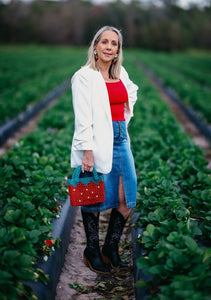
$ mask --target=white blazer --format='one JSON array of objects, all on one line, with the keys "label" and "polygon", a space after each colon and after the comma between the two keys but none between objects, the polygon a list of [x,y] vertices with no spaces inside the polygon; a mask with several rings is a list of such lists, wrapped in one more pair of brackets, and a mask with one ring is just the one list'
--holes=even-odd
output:
[{"label": "white blazer", "polygon": [[[75,117],[75,129],[72,142],[71,155],[71,167],[75,168],[81,164],[84,150],[92,150],[94,158],[94,165],[97,171],[105,174],[110,172],[112,167],[113,147],[113,133],[112,120],[109,99],[105,81],[102,75],[99,71],[93,70],[89,66],[85,66],[76,72],[72,78],[72,88],[73,106]],[[133,115],[133,107],[137,99],[137,93],[138,87],[130,80],[124,67],[121,67],[120,78],[126,87],[128,94],[128,102],[125,106],[125,118],[127,125],[130,119]]]}]

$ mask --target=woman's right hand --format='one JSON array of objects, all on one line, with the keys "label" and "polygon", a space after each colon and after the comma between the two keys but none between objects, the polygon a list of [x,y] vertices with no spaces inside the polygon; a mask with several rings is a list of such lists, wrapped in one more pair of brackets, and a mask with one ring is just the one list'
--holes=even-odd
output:
[{"label": "woman's right hand", "polygon": [[84,150],[84,153],[82,161],[82,173],[84,173],[84,171],[91,172],[93,171],[94,163],[94,158],[92,150]]}]

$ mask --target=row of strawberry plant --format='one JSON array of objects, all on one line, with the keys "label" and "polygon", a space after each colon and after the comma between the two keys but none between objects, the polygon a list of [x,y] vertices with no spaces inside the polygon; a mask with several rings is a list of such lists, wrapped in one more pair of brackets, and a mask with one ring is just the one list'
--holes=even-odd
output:
[{"label": "row of strawberry plant", "polygon": [[210,224],[211,218],[210,204],[211,196],[211,188],[210,171],[206,167],[207,163],[201,151],[183,131],[158,93],[150,84],[141,72],[128,64],[136,82],[141,81],[141,89],[140,98],[135,107],[135,117],[130,126],[132,144],[138,176],[138,197],[136,210],[140,215],[136,225],[143,229],[143,234],[138,237],[138,242],[142,244],[143,256],[137,259],[137,265],[148,277],[140,279],[137,283],[137,288],[145,288],[150,299],[160,299],[164,300],[173,299],[208,299],[210,294],[211,264],[211,251],[210,246],[211,228]]},{"label": "row of strawberry plant", "polygon": [[[203,68],[200,72],[199,70],[194,68],[194,65],[190,66],[188,63],[189,69],[189,73],[185,72],[182,62],[176,60],[175,64],[172,63],[174,57],[170,55],[162,56],[149,54],[149,56],[147,52],[138,52],[137,57],[147,66],[154,71],[156,75],[160,77],[165,85],[172,87],[177,94],[186,105],[194,109],[197,113],[199,118],[205,120],[209,123],[211,123],[211,104],[210,100],[211,96],[210,83],[208,79],[206,86],[202,86],[197,79],[197,72],[199,72],[198,76],[200,79]],[[190,76],[191,72],[191,68],[195,77],[193,81],[193,76]],[[168,67],[171,66],[171,68]]]},{"label": "row of strawberry plant", "polygon": [[[66,187],[64,187],[64,174],[68,175],[69,169],[69,156],[72,130],[73,128],[73,118],[71,104],[69,96],[65,95],[61,99],[58,105],[53,109],[49,110],[40,123],[39,127],[36,131],[20,141],[11,151],[6,154],[0,162],[1,194],[2,202],[1,200],[0,227],[0,250],[1,256],[0,263],[1,267],[0,276],[0,295],[2,299],[17,299],[18,296],[23,295],[28,299],[33,298],[28,294],[30,293],[22,283],[23,280],[27,279],[36,280],[44,275],[38,270],[34,270],[32,266],[38,256],[42,255],[44,251],[49,252],[49,247],[52,247],[52,240],[49,234],[51,227],[50,222],[51,218],[56,216],[58,208],[55,203],[66,196]],[[158,125],[155,121],[158,115],[160,115],[160,121],[164,121],[163,118],[164,113],[162,107],[157,106],[157,100],[150,86],[142,83],[141,91],[147,95],[149,100],[154,97],[156,101],[151,103],[138,102],[136,110],[137,116],[132,122],[131,126],[135,156],[137,167],[140,177],[142,169],[148,171],[139,161],[140,150],[145,150],[141,155],[145,153],[145,163],[148,163],[148,167],[155,168],[160,164],[163,166],[168,159],[162,165],[160,158],[149,151],[151,143],[157,145],[158,149],[167,148],[160,138],[156,140]],[[135,82],[142,82],[140,73],[131,62],[127,67]],[[150,130],[147,126],[148,121],[154,124]],[[205,161],[198,156],[198,159],[204,167]],[[168,123],[171,119],[166,118],[164,124],[168,127]],[[144,135],[140,138],[140,128],[143,128]],[[177,125],[173,126],[170,121],[172,130],[177,129]],[[172,147],[174,138],[169,136]],[[191,223],[191,228],[199,229]],[[162,160],[167,154],[163,153]],[[166,178],[170,174],[166,171]],[[164,188],[169,188],[167,183]],[[184,139],[184,133],[180,137]],[[155,159],[150,161],[151,156]],[[188,139],[187,149],[189,146],[189,141]],[[138,125],[138,132],[135,130]],[[154,181],[154,176],[150,181]],[[146,147],[142,146],[146,143]]]},{"label": "row of strawberry plant", "polygon": [[198,84],[210,88],[211,86],[211,77],[210,73],[211,63],[210,54],[206,52],[186,52],[166,53],[162,52],[158,53],[150,52],[151,51],[146,51],[141,53],[143,60],[152,61],[160,66],[164,65],[174,72],[180,73],[190,79],[194,80]]},{"label": "row of strawberry plant", "polygon": [[55,54],[50,48],[45,47],[41,48],[29,46],[14,46],[10,47],[6,46],[0,46],[0,63],[1,67],[0,78],[0,91],[2,92],[6,90],[15,86],[17,87],[21,83],[26,82],[37,76],[42,76],[52,68],[60,66],[61,68],[63,61],[55,63],[55,58],[58,60],[59,57],[55,57]]},{"label": "row of strawberry plant", "polygon": [[9,119],[17,117],[19,113],[26,110],[28,106],[33,105],[41,99],[47,92],[70,78],[70,66],[75,64],[75,61],[81,62],[81,54],[78,55],[77,50],[73,48],[59,48],[22,46],[11,48],[1,46],[0,51],[1,55],[0,64],[1,68],[0,79],[1,83],[0,90],[0,107],[1,105],[0,115],[1,125]]},{"label": "row of strawberry plant", "polygon": [[41,280],[46,283],[47,277],[41,270],[32,268],[38,257],[47,258],[51,252],[60,242],[53,239],[50,233],[52,230],[51,219],[59,217],[60,201],[67,198],[66,176],[71,175],[69,160],[72,131],[73,131],[73,118],[72,105],[69,91],[59,99],[59,103],[54,107],[47,111],[43,118],[39,123],[39,127],[32,133],[19,141],[10,151],[6,153],[0,161],[0,245],[0,299],[9,300],[13,300],[21,298],[26,299],[36,299],[32,291],[22,283],[26,280],[36,281]]}]

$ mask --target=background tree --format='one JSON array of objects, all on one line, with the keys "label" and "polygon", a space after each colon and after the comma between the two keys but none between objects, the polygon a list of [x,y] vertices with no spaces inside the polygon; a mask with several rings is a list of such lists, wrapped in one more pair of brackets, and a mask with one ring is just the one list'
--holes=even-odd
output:
[{"label": "background tree", "polygon": [[207,0],[204,9],[193,5],[188,9],[184,9],[178,6],[178,0],[171,0],[149,1],[150,5],[146,5],[141,1],[133,0],[128,3],[119,0],[99,5],[95,5],[89,1],[76,0],[62,1],[58,2],[37,0],[28,3],[15,0],[7,4],[0,3],[0,43],[37,43],[58,44],[77,45],[82,46],[88,44],[94,32],[102,26],[107,25],[112,25],[117,27],[122,30],[124,37],[124,45],[132,47],[140,47],[158,50],[165,50],[170,51],[184,49],[189,47],[193,47],[211,49],[211,1]]}]

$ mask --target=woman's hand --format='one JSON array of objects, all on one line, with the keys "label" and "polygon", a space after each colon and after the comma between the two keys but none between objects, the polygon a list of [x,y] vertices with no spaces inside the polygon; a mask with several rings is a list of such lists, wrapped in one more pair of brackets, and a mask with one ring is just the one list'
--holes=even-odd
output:
[{"label": "woman's hand", "polygon": [[82,173],[84,173],[84,171],[91,172],[93,171],[94,163],[94,159],[92,150],[84,150],[84,153],[82,161]]}]

